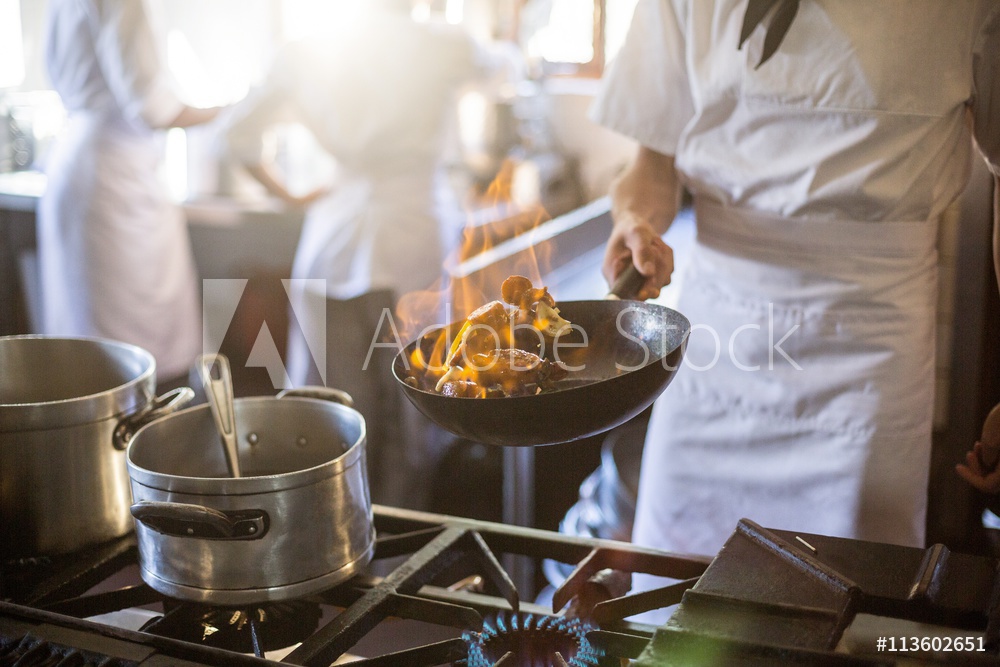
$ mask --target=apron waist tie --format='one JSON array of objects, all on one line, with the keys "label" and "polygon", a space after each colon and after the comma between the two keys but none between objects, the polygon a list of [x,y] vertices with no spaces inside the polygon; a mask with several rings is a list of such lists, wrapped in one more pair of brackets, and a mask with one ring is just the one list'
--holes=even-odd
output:
[{"label": "apron waist tie", "polygon": [[792,218],[722,205],[718,202],[702,197],[694,199],[698,240],[708,246],[724,250],[728,248],[765,247],[771,252],[805,255],[828,256],[833,253],[872,258],[925,258],[935,250],[937,241],[937,221],[883,221],[823,220]]}]

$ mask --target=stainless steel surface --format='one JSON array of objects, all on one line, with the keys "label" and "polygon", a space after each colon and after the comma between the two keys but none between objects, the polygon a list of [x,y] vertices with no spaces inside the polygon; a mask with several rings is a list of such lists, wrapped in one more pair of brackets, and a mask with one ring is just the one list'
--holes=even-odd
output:
[{"label": "stainless steel surface", "polygon": [[225,455],[228,470],[231,477],[237,478],[242,477],[237,445],[238,437],[236,429],[232,378],[228,360],[223,354],[200,355],[196,363]]},{"label": "stainless steel surface", "polygon": [[370,561],[375,543],[365,456],[365,424],[361,415],[349,407],[317,398],[288,396],[244,398],[235,400],[236,429],[242,436],[238,443],[243,478],[229,477],[222,448],[212,445],[218,438],[208,405],[193,407],[157,421],[140,430],[130,444],[127,460],[136,510],[136,528],[142,577],[154,589],[172,597],[215,604],[238,604],[288,599],[324,589],[354,575]]},{"label": "stainless steel surface", "polygon": [[147,351],[131,345],[102,339],[16,336],[0,338],[0,522],[3,526],[2,555],[7,558],[68,552],[125,535],[131,530],[129,483],[124,452],[114,446],[114,432],[122,421],[148,407],[155,390],[155,361]]}]

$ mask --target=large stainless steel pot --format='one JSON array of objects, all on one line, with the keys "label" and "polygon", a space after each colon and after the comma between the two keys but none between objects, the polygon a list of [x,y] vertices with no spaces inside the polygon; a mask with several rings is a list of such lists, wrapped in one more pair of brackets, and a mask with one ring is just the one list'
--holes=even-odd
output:
[{"label": "large stainless steel pot", "polygon": [[346,405],[312,396],[293,395],[236,399],[235,405],[241,478],[230,478],[210,409],[207,405],[190,408],[149,424],[135,434],[129,446],[127,461],[132,488],[141,573],[146,584],[170,597],[213,604],[236,605],[300,597],[334,585],[361,571],[371,559],[375,539],[365,457],[365,423],[361,414]]},{"label": "large stainless steel pot", "polygon": [[0,520],[3,536],[0,552],[5,559],[69,552],[125,535],[134,527],[129,511],[129,483],[124,450],[131,433],[148,421],[176,409],[190,400],[194,393],[185,387],[155,399],[155,362],[151,354],[141,348],[119,342],[92,338],[66,338],[35,336],[0,337]]}]

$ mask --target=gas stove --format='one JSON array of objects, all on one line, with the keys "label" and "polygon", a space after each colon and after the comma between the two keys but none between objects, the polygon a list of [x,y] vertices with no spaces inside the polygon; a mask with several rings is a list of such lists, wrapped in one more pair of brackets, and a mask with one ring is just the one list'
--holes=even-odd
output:
[{"label": "gas stove", "polygon": [[[715,559],[670,554],[623,543],[375,505],[377,546],[370,572],[306,599],[233,608],[212,607],[169,599],[146,586],[139,577],[135,543],[130,536],[80,554],[3,563],[0,609],[0,665],[101,665],[106,667],[228,665],[306,665],[409,666],[455,664],[468,666],[618,666],[634,659],[639,665],[1000,665],[1000,576],[996,559],[952,553],[939,545],[926,550],[769,530],[743,520]],[[527,560],[536,568],[544,560],[569,565],[570,575],[551,591],[551,603],[524,599],[507,573],[511,559]],[[631,575],[639,572],[663,578],[661,588],[629,593]],[[659,628],[636,620],[652,610],[664,610],[670,620]],[[910,636],[939,637],[923,651],[910,645]]]}]

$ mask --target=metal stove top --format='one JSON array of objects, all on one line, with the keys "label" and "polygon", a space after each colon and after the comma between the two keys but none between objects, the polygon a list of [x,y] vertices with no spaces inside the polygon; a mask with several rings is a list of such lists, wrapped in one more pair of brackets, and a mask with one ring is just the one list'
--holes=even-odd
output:
[{"label": "metal stove top", "polygon": [[[353,665],[463,665],[616,667],[631,659],[642,665],[821,665],[998,664],[1000,578],[997,560],[952,553],[940,546],[925,550],[763,529],[749,521],[742,522],[715,559],[672,555],[619,542],[568,536],[545,531],[377,506],[374,517],[379,537],[371,572],[304,600],[239,608],[216,608],[171,600],[150,589],[138,578],[135,544],[130,537],[78,555],[4,564],[0,581],[0,665],[102,665],[107,667],[225,665],[329,665],[360,657]],[[546,559],[576,566],[553,594],[551,607],[524,600],[507,573],[511,558]],[[877,633],[918,632],[976,638],[976,651],[878,652],[877,638],[855,632],[861,618]],[[669,583],[658,590],[628,593],[631,572],[665,577]],[[643,611],[674,608],[669,622],[660,629],[629,620]],[[130,612],[144,619],[138,628],[112,626],[106,619]]]}]

